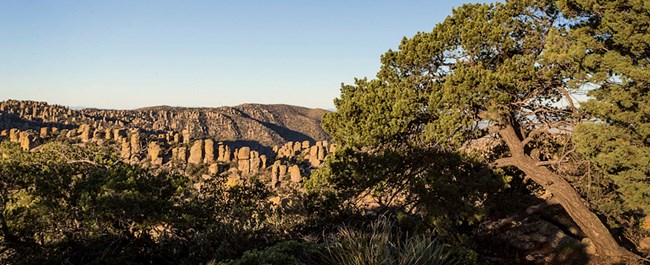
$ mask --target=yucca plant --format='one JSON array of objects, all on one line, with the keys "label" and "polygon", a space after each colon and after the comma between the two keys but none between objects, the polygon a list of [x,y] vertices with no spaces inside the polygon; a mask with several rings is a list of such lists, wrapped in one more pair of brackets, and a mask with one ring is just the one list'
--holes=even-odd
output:
[{"label": "yucca plant", "polygon": [[394,223],[384,216],[378,220],[370,224],[368,232],[354,229],[349,227],[342,227],[339,231],[336,238],[328,242],[326,259],[330,264],[345,265],[450,265],[457,264],[457,261],[451,257],[451,251],[449,247],[443,243],[438,238],[423,236],[407,236],[403,239],[400,232],[396,232]]}]

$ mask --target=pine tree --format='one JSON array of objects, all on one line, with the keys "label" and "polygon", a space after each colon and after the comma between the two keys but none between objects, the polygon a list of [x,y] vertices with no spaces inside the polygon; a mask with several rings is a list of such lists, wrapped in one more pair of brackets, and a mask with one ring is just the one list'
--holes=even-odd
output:
[{"label": "pine tree", "polygon": [[[337,111],[325,117],[324,126],[338,143],[362,152],[379,152],[389,147],[411,148],[429,146],[441,151],[453,152],[472,140],[489,135],[499,138],[507,148],[491,161],[494,168],[505,167],[516,168],[553,195],[552,199],[561,205],[594,243],[599,253],[608,256],[631,256],[629,252],[619,246],[603,223],[584,203],[574,187],[561,175],[548,166],[562,164],[570,150],[550,153],[542,149],[547,140],[571,134],[574,127],[585,119],[571,95],[594,85],[601,87],[592,93],[597,101],[584,107],[590,113],[603,109],[599,104],[613,105],[626,100],[633,103],[621,106],[619,111],[607,111],[611,116],[599,116],[608,122],[596,126],[611,126],[623,118],[626,132],[639,131],[639,140],[647,145],[647,81],[648,46],[647,19],[642,20],[649,10],[648,3],[619,1],[613,4],[599,4],[595,1],[527,1],[465,5],[453,11],[452,15],[428,33],[419,33],[401,42],[398,51],[390,50],[381,57],[382,66],[375,80],[359,79],[352,85],[342,85],[340,98],[335,100]],[[617,16],[627,16],[633,14],[639,15],[630,19],[637,24],[616,23]],[[611,39],[628,38],[627,44],[618,44]],[[639,168],[647,164],[640,158],[634,165]],[[641,156],[648,151],[633,151]],[[639,119],[636,108],[643,109]],[[637,170],[636,179],[641,179]],[[632,119],[636,127],[630,126]]]}]

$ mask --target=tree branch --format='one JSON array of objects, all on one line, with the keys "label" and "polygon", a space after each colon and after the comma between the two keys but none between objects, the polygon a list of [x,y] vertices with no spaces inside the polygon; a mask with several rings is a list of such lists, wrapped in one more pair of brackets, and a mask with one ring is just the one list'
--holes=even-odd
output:
[{"label": "tree branch", "polygon": [[505,158],[501,158],[496,160],[493,164],[493,166],[498,168],[510,166],[514,166],[516,163],[516,159],[513,157],[507,157]]},{"label": "tree branch", "polygon": [[551,129],[550,127],[546,126],[542,127],[537,129],[535,129],[529,133],[528,134],[526,138],[522,141],[522,145],[526,145],[534,139],[534,137],[542,133],[546,132]]},{"label": "tree branch", "polygon": [[561,163],[565,160],[568,155],[572,153],[576,150],[576,149],[575,145],[571,150],[562,155],[562,157],[556,160],[541,161],[536,163],[537,166],[541,166],[552,165],[556,164]]},{"label": "tree branch", "polygon": [[571,107],[573,114],[578,114],[578,109],[576,108],[572,98],[571,97],[570,93],[563,87],[560,86],[559,88],[558,86],[558,90],[564,95],[568,102],[570,107]]}]

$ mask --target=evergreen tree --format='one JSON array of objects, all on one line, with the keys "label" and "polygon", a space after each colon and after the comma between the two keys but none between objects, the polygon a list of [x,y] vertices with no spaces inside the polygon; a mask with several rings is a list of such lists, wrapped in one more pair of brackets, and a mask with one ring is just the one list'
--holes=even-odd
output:
[{"label": "evergreen tree", "polygon": [[[419,33],[409,39],[405,38],[396,51],[390,50],[381,57],[382,66],[375,80],[359,79],[352,85],[342,85],[341,98],[334,100],[338,111],[325,117],[324,126],[337,142],[348,148],[367,153],[375,153],[396,148],[432,147],[441,152],[454,152],[472,140],[487,136],[499,138],[506,148],[488,160],[494,168],[511,167],[518,169],[552,195],[552,200],[560,204],[595,244],[600,254],[610,256],[630,256],[629,252],[620,247],[598,217],[590,210],[570,183],[550,166],[564,163],[571,149],[547,149],[548,143],[569,134],[583,119],[571,95],[590,85],[602,85],[593,95],[604,104],[611,105],[618,100],[633,102],[640,100],[645,103],[621,106],[621,112],[614,112],[608,125],[623,118],[627,130],[638,130],[647,144],[647,126],[638,121],[647,120],[647,83],[640,80],[647,80],[647,19],[642,20],[649,10],[648,3],[619,1],[613,4],[599,4],[594,1],[529,1],[465,5],[453,11],[453,15],[427,33]],[[599,53],[605,59],[608,51],[618,56],[610,65],[597,63],[591,53]],[[646,114],[636,121],[638,128],[629,125],[634,118],[629,109],[643,107]],[[644,23],[631,24],[615,23],[615,16],[639,15],[629,19]],[[612,43],[613,36],[630,38],[628,45]],[[629,66],[629,71],[610,71],[624,65]],[[591,103],[585,109],[602,109]],[[641,160],[635,164],[642,168],[645,163]],[[599,45],[604,47],[599,50],[593,50]],[[629,72],[630,78],[621,77]],[[645,154],[641,149],[636,154]]]},{"label": "evergreen tree", "polygon": [[626,209],[636,211],[641,215],[650,215],[650,71],[648,70],[650,50],[650,36],[648,32],[650,17],[650,2],[644,1],[576,1],[573,8],[583,13],[573,13],[573,17],[580,17],[588,27],[580,31],[573,31],[569,37],[575,40],[574,45],[569,47],[578,51],[588,49],[586,53],[573,52],[568,61],[583,62],[579,65],[574,63],[575,79],[581,78],[595,87],[589,94],[592,98],[580,108],[595,122],[581,123],[576,128],[576,141],[579,152],[587,156],[596,169],[614,183]]}]

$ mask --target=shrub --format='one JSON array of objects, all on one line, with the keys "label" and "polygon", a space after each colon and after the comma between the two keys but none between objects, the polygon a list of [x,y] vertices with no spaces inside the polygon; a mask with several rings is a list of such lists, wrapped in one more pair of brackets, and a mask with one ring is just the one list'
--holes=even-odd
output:
[{"label": "shrub", "polygon": [[320,264],[319,260],[320,256],[319,245],[311,243],[305,243],[292,240],[281,242],[263,250],[253,250],[245,252],[243,256],[237,260],[233,260],[217,263],[219,265],[256,265],[260,264],[271,265],[280,265],[291,264],[295,265]]},{"label": "shrub", "polygon": [[369,227],[369,231],[362,231],[347,227],[343,227],[339,230],[338,238],[328,243],[326,257],[325,257],[329,264],[352,265],[414,265],[425,264],[429,265],[438,264],[442,265],[453,264],[458,264],[458,262],[452,255],[452,249],[435,237],[428,237],[423,235],[409,236],[403,236],[399,231],[395,232],[395,227],[393,222],[382,216],[380,219],[372,223]]}]

